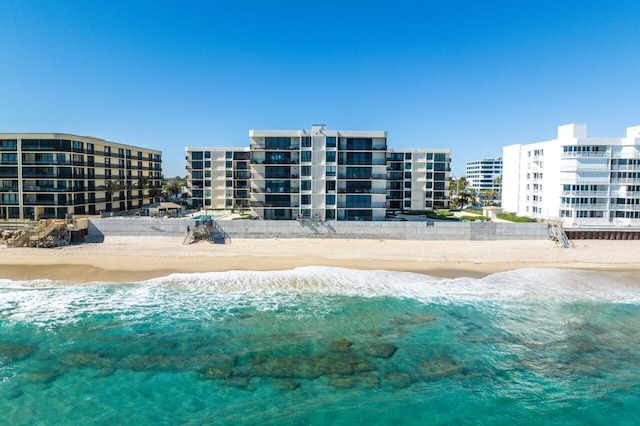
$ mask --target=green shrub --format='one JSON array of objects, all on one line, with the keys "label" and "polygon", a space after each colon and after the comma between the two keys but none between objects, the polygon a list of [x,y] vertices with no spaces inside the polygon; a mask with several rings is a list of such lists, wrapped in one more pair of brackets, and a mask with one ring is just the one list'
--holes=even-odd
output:
[{"label": "green shrub", "polygon": [[477,221],[490,221],[490,218],[486,217],[487,216],[475,215],[471,216],[465,215],[460,217],[460,220]]},{"label": "green shrub", "polygon": [[403,213],[406,215],[424,215],[428,213],[426,210],[410,210]]},{"label": "green shrub", "polygon": [[[453,213],[446,211],[440,211],[438,212],[428,212],[426,213],[426,217],[431,219],[444,220],[458,221],[460,219],[453,217]],[[444,212],[444,215],[443,213],[439,212]]]},{"label": "green shrub", "polygon": [[496,215],[497,218],[513,222],[536,222],[536,220],[535,219],[523,216],[517,216],[510,213],[502,213]]}]

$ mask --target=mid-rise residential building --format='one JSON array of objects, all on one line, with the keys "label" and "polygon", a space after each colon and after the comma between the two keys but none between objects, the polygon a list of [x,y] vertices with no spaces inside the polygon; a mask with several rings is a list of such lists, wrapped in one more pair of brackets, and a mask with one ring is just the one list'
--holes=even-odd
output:
[{"label": "mid-rise residential building", "polygon": [[160,151],[112,142],[97,138],[55,133],[0,133],[0,219],[25,219],[64,218],[71,214],[97,214],[103,212],[113,212],[137,209],[159,197],[162,177],[162,160]]},{"label": "mid-rise residential building", "polygon": [[587,136],[587,126],[583,124],[571,124],[558,127],[557,139],[524,145],[518,144],[503,147],[504,168],[502,204],[504,209],[520,215],[543,219],[561,220],[567,226],[578,225],[640,225],[640,126],[630,127],[623,138],[595,138]]},{"label": "mid-rise residential building", "polygon": [[479,193],[485,190],[489,190],[500,191],[500,185],[495,181],[502,176],[502,167],[503,163],[502,158],[496,158],[494,159],[485,159],[467,162],[466,165],[466,179],[470,188],[474,189]]},{"label": "mid-rise residential building", "polygon": [[186,148],[188,179],[194,206],[209,208],[250,208],[252,217],[267,220],[291,220],[303,218],[322,220],[352,220],[359,221],[384,220],[388,213],[409,210],[426,210],[449,207],[450,150],[388,150],[387,145],[387,131],[343,131],[329,130],[323,125],[313,125],[311,130],[250,130],[250,148]]}]

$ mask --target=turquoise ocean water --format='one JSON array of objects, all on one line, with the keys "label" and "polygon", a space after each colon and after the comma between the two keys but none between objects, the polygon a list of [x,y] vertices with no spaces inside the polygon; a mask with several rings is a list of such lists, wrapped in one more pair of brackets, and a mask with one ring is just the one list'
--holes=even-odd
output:
[{"label": "turquoise ocean water", "polygon": [[418,274],[311,267],[279,272],[236,272],[178,275],[139,283],[70,286],[48,281],[17,282],[0,279],[0,425],[110,424],[199,424],[312,424],[394,424],[519,424],[596,425],[639,424],[640,409],[640,277],[627,274],[543,269],[529,269],[491,275],[482,279],[441,279]]}]

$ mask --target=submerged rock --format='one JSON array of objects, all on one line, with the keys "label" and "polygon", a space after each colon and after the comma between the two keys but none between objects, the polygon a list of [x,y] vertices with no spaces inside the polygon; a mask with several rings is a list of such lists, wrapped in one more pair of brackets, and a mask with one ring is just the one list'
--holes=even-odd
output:
[{"label": "submerged rock", "polygon": [[45,384],[49,384],[55,381],[61,374],[60,372],[49,370],[44,370],[40,371],[37,371],[25,373],[25,377],[28,382],[32,383]]},{"label": "submerged rock", "polygon": [[249,378],[243,377],[233,377],[225,380],[225,385],[229,386],[243,389],[252,390],[250,387],[250,382]]},{"label": "submerged rock", "polygon": [[277,357],[260,360],[260,363],[248,364],[237,366],[233,368],[232,375],[238,377],[267,377],[281,379],[315,379],[325,375],[335,374],[346,375],[352,375],[357,369],[367,369],[369,368],[364,361],[358,358],[337,359],[337,358],[317,356],[312,356],[308,357]]},{"label": "submerged rock", "polygon": [[395,325],[416,325],[428,323],[436,320],[436,317],[420,315],[404,315],[404,316],[392,319],[391,323]]},{"label": "submerged rock", "polygon": [[456,363],[453,359],[443,356],[440,357],[424,360],[419,367],[418,370],[420,377],[424,380],[438,380],[438,379],[455,377],[464,375],[464,369]]},{"label": "submerged rock", "polygon": [[417,382],[417,378],[414,374],[403,372],[391,372],[385,377],[386,381],[392,386],[396,388],[405,388]]},{"label": "submerged rock", "polygon": [[357,384],[357,379],[352,377],[348,378],[342,377],[334,377],[329,380],[329,385],[335,387],[342,389],[349,389],[355,387]]},{"label": "submerged rock", "polygon": [[36,350],[36,346],[0,346],[0,365],[21,361],[29,357]]},{"label": "submerged rock", "polygon": [[352,342],[345,339],[341,340],[335,341],[331,343],[331,350],[332,352],[341,353],[349,352],[351,347],[353,343]]},{"label": "submerged rock", "polygon": [[354,372],[365,372],[374,371],[376,367],[370,364],[365,360],[360,358],[354,358],[350,360],[351,365],[353,366]]},{"label": "submerged rock", "polygon": [[367,373],[360,375],[356,376],[358,380],[360,386],[367,388],[379,388],[380,384],[380,379],[377,373]]},{"label": "submerged rock", "polygon": [[292,391],[300,387],[300,383],[296,381],[287,379],[283,379],[285,380],[279,380],[275,382],[275,387],[282,390]]},{"label": "submerged rock", "polygon": [[395,345],[387,343],[378,343],[367,347],[364,352],[366,355],[379,358],[388,358],[392,356],[398,349]]}]

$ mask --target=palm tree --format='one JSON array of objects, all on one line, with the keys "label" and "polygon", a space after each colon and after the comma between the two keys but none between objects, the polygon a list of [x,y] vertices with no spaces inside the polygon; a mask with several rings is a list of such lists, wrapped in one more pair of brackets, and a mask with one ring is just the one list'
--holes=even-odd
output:
[{"label": "palm tree", "polygon": [[493,189],[485,189],[481,192],[483,201],[483,205],[488,205],[493,204],[494,201],[497,194],[497,191]]},{"label": "palm tree", "polygon": [[493,184],[494,188],[496,187],[501,188],[502,184],[502,176],[500,175],[494,179]]},{"label": "palm tree", "polygon": [[182,188],[176,183],[175,182],[171,182],[166,185],[163,189],[167,199],[173,200],[182,192]]},{"label": "palm tree", "polygon": [[469,205],[476,198],[470,192],[466,191],[462,191],[458,193],[456,197],[452,199],[452,203],[458,208],[464,208],[465,205]]},{"label": "palm tree", "polygon": [[98,187],[99,190],[104,191],[107,195],[108,193],[108,201],[112,202],[113,198],[113,195],[121,190],[121,186],[119,182],[117,181],[105,181],[104,185]]},{"label": "palm tree", "polygon": [[453,195],[457,195],[461,192],[466,190],[469,184],[467,179],[464,176],[457,179],[453,179],[451,180],[450,189],[452,190],[453,194]]}]

